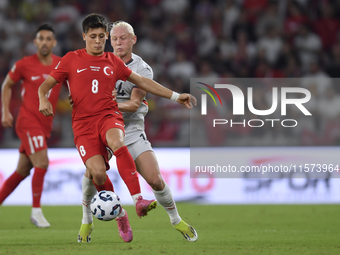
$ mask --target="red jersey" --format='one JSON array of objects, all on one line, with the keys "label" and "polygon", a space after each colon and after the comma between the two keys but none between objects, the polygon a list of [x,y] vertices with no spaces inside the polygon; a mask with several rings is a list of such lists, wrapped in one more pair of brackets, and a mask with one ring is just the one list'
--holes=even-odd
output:
[{"label": "red jersey", "polygon": [[[22,103],[16,123],[16,129],[22,129],[37,128],[42,129],[46,136],[49,138],[52,127],[53,117],[46,117],[41,113],[39,111],[39,102],[38,91],[39,87],[59,62],[61,58],[52,54],[52,64],[47,66],[42,64],[36,54],[24,58],[16,62],[8,74],[13,81],[16,82],[20,80],[22,81],[21,93],[22,99]],[[53,111],[55,112],[56,105],[58,100],[61,84],[57,84],[49,93],[49,100],[53,107]]]},{"label": "red jersey", "polygon": [[66,80],[73,100],[72,124],[75,136],[89,128],[89,126],[94,121],[104,117],[109,114],[115,111],[119,112],[117,102],[112,100],[112,94],[117,80],[121,80],[125,81],[130,76],[132,71],[117,57],[113,53],[105,52],[100,56],[92,56],[87,53],[85,49],[68,52],[61,60],[56,68],[49,74],[59,82]]}]

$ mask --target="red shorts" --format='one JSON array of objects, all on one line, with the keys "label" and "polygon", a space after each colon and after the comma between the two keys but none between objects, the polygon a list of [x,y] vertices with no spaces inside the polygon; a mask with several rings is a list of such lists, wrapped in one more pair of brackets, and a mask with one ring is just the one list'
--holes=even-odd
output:
[{"label": "red shorts", "polygon": [[40,129],[34,128],[30,128],[32,129],[17,129],[16,131],[18,136],[21,141],[21,144],[19,148],[19,152],[24,154],[28,156],[42,150],[47,149],[47,138],[44,132]]},{"label": "red shorts", "polygon": [[121,115],[109,115],[104,117],[104,119],[100,119],[93,122],[91,122],[91,127],[84,132],[74,131],[74,142],[79,153],[82,158],[84,165],[88,159],[96,155],[102,155],[104,159],[106,165],[107,171],[110,167],[108,161],[108,155],[106,147],[108,147],[106,139],[106,134],[109,129],[114,128],[120,128],[124,133],[124,121]]}]

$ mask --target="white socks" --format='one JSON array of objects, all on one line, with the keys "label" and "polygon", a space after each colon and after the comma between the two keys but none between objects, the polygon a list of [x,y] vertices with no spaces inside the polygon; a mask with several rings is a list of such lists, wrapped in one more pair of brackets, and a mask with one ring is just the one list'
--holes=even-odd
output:
[{"label": "white socks", "polygon": [[31,215],[32,214],[33,215],[42,214],[42,210],[41,207],[32,207]]},{"label": "white socks", "polygon": [[125,215],[125,211],[123,208],[121,212],[117,217],[118,218],[126,216]]},{"label": "white socks", "polygon": [[141,193],[137,193],[139,194],[132,195],[132,198],[135,205],[136,205],[137,202],[139,197],[141,196]]},{"label": "white socks", "polygon": [[84,174],[82,182],[82,191],[83,195],[82,202],[82,207],[83,213],[82,224],[88,224],[93,222],[92,214],[91,211],[90,206],[91,200],[93,197],[97,192],[97,191],[91,179],[87,178]]},{"label": "white socks", "polygon": [[153,190],[153,192],[155,196],[158,203],[162,205],[168,214],[170,218],[171,224],[174,225],[180,223],[181,219],[181,217],[179,216],[175,202],[173,199],[171,192],[167,184],[165,182],[165,186],[163,190],[161,191],[157,191]]}]

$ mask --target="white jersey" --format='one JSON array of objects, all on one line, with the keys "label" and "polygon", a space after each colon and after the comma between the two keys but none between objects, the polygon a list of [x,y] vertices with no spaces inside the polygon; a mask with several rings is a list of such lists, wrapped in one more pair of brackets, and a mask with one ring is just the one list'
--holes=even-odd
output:
[{"label": "white jersey", "polygon": [[[148,105],[146,99],[144,98],[140,106],[136,112],[123,112],[123,115],[125,127],[125,144],[127,145],[136,142],[140,137],[142,133],[145,140],[144,125],[144,117],[148,111]],[[141,57],[137,55],[132,53],[132,58],[126,64],[130,69],[140,75],[148,78],[153,79],[153,73],[152,69]],[[119,79],[116,84],[117,96],[117,103],[124,102],[130,100],[132,91],[137,86],[134,84],[128,81],[125,82]]]}]

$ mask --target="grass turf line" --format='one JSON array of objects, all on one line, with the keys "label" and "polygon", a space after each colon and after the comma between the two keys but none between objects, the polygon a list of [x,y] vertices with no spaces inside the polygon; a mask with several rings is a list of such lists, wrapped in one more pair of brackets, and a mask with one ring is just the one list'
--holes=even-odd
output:
[{"label": "grass turf line", "polygon": [[115,221],[104,222],[94,219],[95,228],[92,234],[92,243],[77,243],[77,234],[80,227],[82,214],[80,206],[43,206],[45,217],[51,223],[51,227],[47,229],[39,229],[29,222],[31,208],[27,206],[0,206],[0,255],[23,254],[39,255],[66,254],[92,254],[172,254],[285,254],[340,254],[338,214],[340,205],[201,205],[178,203],[178,208],[181,216],[197,230],[199,237],[197,242],[191,243],[185,241],[181,234],[172,228],[168,217],[164,209],[160,207],[150,212],[148,216],[141,219],[137,217],[134,207],[130,206],[123,207],[128,211],[134,238],[131,243],[124,243],[119,237]]}]

